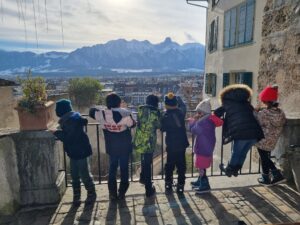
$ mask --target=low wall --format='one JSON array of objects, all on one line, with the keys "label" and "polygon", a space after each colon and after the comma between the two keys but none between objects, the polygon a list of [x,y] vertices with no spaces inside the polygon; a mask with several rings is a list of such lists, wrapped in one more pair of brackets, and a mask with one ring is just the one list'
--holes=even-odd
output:
[{"label": "low wall", "polygon": [[280,138],[279,139],[275,149],[272,153],[273,156],[275,156],[276,161],[280,166],[283,170],[284,174],[287,179],[291,181],[294,179],[293,176],[290,160],[291,160],[290,156],[287,153],[291,150],[290,145],[300,145],[300,118],[293,118],[289,117],[291,118],[287,118],[287,123]]},{"label": "low wall", "polygon": [[1,195],[0,202],[0,215],[7,215],[11,214],[16,211],[19,207],[20,203],[20,183],[18,174],[17,163],[16,151],[15,147],[14,142],[11,136],[2,135],[4,136],[0,136],[0,191]]},{"label": "low wall", "polygon": [[31,131],[21,132],[18,131],[0,135],[0,191],[1,195],[0,202],[0,215],[9,215],[14,213],[19,207],[52,204],[58,203],[64,193],[66,187],[65,182],[65,173],[59,169],[61,169],[62,157],[60,145],[55,140],[53,135],[48,131]]}]

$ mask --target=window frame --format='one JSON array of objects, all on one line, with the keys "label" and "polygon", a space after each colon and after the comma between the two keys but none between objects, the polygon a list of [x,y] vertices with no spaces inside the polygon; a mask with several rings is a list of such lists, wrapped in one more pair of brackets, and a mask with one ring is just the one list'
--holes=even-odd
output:
[{"label": "window frame", "polygon": [[[248,85],[251,89],[253,86],[253,72],[247,71],[234,71],[236,72],[231,72],[223,73],[223,78],[222,76],[223,81],[222,84],[223,88],[229,85],[236,84],[243,84]],[[246,79],[246,77],[250,77],[250,79]]]}]

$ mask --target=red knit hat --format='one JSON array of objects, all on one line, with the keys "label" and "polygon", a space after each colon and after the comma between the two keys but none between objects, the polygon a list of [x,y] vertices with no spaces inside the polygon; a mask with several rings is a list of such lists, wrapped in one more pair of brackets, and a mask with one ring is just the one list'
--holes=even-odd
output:
[{"label": "red knit hat", "polygon": [[259,95],[260,100],[263,102],[272,102],[277,101],[278,97],[278,86],[274,85],[272,86],[267,86]]}]

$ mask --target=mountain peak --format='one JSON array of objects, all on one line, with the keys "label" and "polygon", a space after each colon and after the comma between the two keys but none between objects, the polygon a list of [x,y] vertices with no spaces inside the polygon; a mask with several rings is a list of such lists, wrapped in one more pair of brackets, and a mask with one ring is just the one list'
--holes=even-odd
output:
[{"label": "mountain peak", "polygon": [[172,43],[172,39],[170,37],[166,37],[164,41],[164,43],[166,43],[167,44]]}]

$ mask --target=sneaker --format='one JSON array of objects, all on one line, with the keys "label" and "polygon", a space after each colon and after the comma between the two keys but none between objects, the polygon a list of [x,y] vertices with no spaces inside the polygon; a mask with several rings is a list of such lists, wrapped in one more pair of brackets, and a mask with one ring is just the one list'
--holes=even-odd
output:
[{"label": "sneaker", "polygon": [[200,182],[201,178],[202,177],[198,176],[197,180],[191,182],[192,189],[193,188],[198,188],[200,186],[201,182],[201,180]]},{"label": "sneaker", "polygon": [[274,185],[286,182],[286,180],[283,176],[280,170],[273,170],[272,173],[273,179],[271,181],[271,185]]},{"label": "sneaker", "polygon": [[261,177],[260,177],[257,179],[259,184],[266,186],[267,186],[271,185],[271,181],[269,175],[270,174],[262,174]]},{"label": "sneaker", "polygon": [[177,184],[177,186],[176,190],[177,194],[182,195],[184,191],[184,184]]},{"label": "sneaker", "polygon": [[165,183],[165,193],[167,194],[171,194],[173,192],[172,183]]},{"label": "sneaker", "polygon": [[152,187],[148,192],[146,189],[146,197],[149,198],[155,195],[156,191],[155,187],[153,185]]}]

